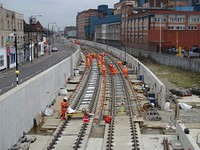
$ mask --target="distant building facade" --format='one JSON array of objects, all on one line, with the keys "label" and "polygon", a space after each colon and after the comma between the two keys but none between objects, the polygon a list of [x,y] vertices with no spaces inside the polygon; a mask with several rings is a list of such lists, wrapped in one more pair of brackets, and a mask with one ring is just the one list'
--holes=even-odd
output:
[{"label": "distant building facade", "polygon": [[23,51],[24,40],[23,23],[24,17],[22,14],[12,11],[8,10],[3,8],[2,4],[1,3],[0,10],[0,53],[0,70],[8,68],[7,69],[15,67],[16,63],[16,52],[14,44],[15,38],[15,36],[13,31],[14,29],[16,30],[18,53],[18,63],[22,63],[23,61],[24,54]]},{"label": "distant building facade", "polygon": [[44,31],[43,27],[38,20],[37,22],[36,19],[31,18],[29,21],[29,24],[27,24],[24,20],[24,61],[26,62],[34,60],[34,58],[40,57],[40,56],[44,55],[45,49],[47,49],[47,45],[45,44],[44,43]]},{"label": "distant building facade", "polygon": [[89,9],[89,10],[81,12],[79,12],[76,18],[76,24],[77,30],[76,35],[77,33],[77,38],[82,39],[89,39],[93,37],[90,37],[90,34],[88,30],[89,29],[90,19],[91,16],[98,16],[98,10],[96,9]]},{"label": "distant building facade", "polygon": [[76,38],[76,26],[69,26],[65,27],[64,33],[67,38]]},{"label": "distant building facade", "polygon": [[[114,5],[113,13],[109,13],[109,16],[106,12],[106,8],[108,10],[105,6],[98,8],[98,16],[90,16],[87,24],[90,29],[94,26],[95,30],[94,35],[94,40],[97,42],[106,44],[114,46],[118,46],[135,48],[159,52],[164,52],[171,48],[188,50],[194,47],[200,47],[200,40],[198,40],[200,37],[200,6],[197,1],[193,0],[187,2],[183,0],[176,1],[170,0],[166,0],[161,3],[152,0],[146,1],[125,0],[121,0]],[[94,23],[92,25],[92,18]],[[82,28],[86,29],[84,25]]]},{"label": "distant building facade", "polygon": [[95,26],[95,41],[101,43],[114,46],[121,46],[120,38],[121,22],[121,15],[119,14],[117,15],[113,15],[105,17],[99,20]]},{"label": "distant building facade", "polygon": [[138,9],[140,8],[135,8],[133,12],[137,11],[137,13],[133,13],[129,14],[128,21],[128,28],[127,40],[123,39],[122,38],[122,42],[124,46],[127,41],[128,46],[133,48],[144,49],[153,51],[157,51],[157,52],[161,50],[163,52],[171,47],[175,47],[176,49],[183,48],[188,50],[194,45],[200,46],[200,41],[198,40],[200,36],[200,11],[182,11],[158,9],[149,8],[145,9],[144,8]]}]

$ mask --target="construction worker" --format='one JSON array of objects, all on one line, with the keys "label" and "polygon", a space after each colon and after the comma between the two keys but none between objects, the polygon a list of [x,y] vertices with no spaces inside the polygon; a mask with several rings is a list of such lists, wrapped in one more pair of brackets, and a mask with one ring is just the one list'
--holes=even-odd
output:
[{"label": "construction worker", "polygon": [[120,114],[118,115],[121,115],[121,120],[123,120],[123,116],[125,116],[126,111],[125,106],[123,101],[122,100],[121,106],[119,108],[119,112]]},{"label": "construction worker", "polygon": [[87,68],[90,68],[90,60],[88,58],[86,62]]},{"label": "construction worker", "polygon": [[97,57],[97,59],[100,60],[101,58],[100,54],[98,52]]},{"label": "construction worker", "polygon": [[103,58],[105,56],[105,52],[102,52],[101,56],[102,55]]},{"label": "construction worker", "polygon": [[102,57],[101,62],[101,63],[103,66],[105,61],[104,57]]},{"label": "construction worker", "polygon": [[110,62],[109,67],[110,73],[112,73],[113,66],[112,62]]},{"label": "construction worker", "polygon": [[128,71],[126,65],[123,67],[123,73],[125,78],[127,78],[127,75]]},{"label": "construction worker", "polygon": [[83,113],[84,113],[83,117],[83,121],[84,123],[88,123],[89,121],[89,115],[87,110],[84,110]]},{"label": "construction worker", "polygon": [[106,74],[106,69],[105,65],[102,65],[102,75],[105,76]]},{"label": "construction worker", "polygon": [[66,113],[69,103],[67,98],[65,97],[64,97],[61,103],[61,118],[62,120],[67,118],[65,116],[66,114]]},{"label": "construction worker", "polygon": [[121,66],[122,66],[123,62],[122,61],[118,61],[118,65]]},{"label": "construction worker", "polygon": [[102,64],[100,59],[99,61],[98,59],[98,67],[100,68]]},{"label": "construction worker", "polygon": [[88,60],[89,59],[90,61],[90,54],[87,54],[86,56],[86,60]]},{"label": "construction worker", "polygon": [[115,65],[113,65],[112,70],[112,75],[116,75],[117,70]]}]

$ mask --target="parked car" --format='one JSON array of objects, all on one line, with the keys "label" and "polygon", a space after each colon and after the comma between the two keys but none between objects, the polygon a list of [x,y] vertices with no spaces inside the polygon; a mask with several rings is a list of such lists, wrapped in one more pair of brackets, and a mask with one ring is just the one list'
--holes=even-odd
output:
[{"label": "parked car", "polygon": [[193,52],[197,52],[198,54],[199,50],[198,45],[193,45],[191,49]]},{"label": "parked car", "polygon": [[52,47],[51,51],[54,52],[58,52],[58,51],[57,47]]}]

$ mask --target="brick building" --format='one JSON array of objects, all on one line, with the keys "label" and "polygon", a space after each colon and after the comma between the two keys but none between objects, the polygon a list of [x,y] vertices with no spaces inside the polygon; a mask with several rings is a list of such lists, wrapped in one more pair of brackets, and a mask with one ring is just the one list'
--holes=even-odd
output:
[{"label": "brick building", "polygon": [[[190,49],[194,45],[200,46],[200,41],[198,40],[200,36],[200,11],[181,11],[165,9],[145,8],[135,8],[132,12],[128,17],[128,25],[127,43],[129,47],[144,49],[154,51],[158,51],[162,49],[162,51],[166,50],[171,47],[176,47],[177,49],[180,47],[186,49]],[[125,45],[126,40],[122,38],[122,41]]]},{"label": "brick building", "polygon": [[98,10],[96,9],[88,9],[90,10],[83,11],[78,13],[77,18],[76,16],[76,21],[77,33],[76,31],[77,35],[77,38],[82,39],[89,39],[90,37],[89,32],[85,31],[88,29],[90,22],[90,17],[93,16],[98,16]]}]

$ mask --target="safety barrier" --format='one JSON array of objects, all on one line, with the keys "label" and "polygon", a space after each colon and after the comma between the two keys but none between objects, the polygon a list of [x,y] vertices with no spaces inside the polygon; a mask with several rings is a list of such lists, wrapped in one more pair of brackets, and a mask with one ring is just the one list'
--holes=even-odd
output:
[{"label": "safety barrier", "polygon": [[29,132],[33,125],[33,119],[37,114],[41,114],[48,104],[49,104],[53,101],[58,94],[60,88],[64,87],[66,82],[68,78],[74,75],[74,68],[80,58],[80,47],[62,39],[61,39],[66,45],[72,48],[76,49],[76,52],[66,59],[50,68],[39,74],[27,81],[23,83],[4,94],[0,96],[0,137],[0,150],[6,150],[13,146],[23,134],[23,132]]},{"label": "safety barrier", "polygon": [[113,55],[121,60],[127,60],[127,66],[133,69],[137,76],[142,75],[144,83],[145,83],[149,85],[151,91],[155,93],[155,99],[157,100],[158,104],[161,108],[164,108],[166,97],[166,88],[164,84],[153,74],[150,70],[137,59],[130,55],[118,49],[107,45],[94,42],[82,40],[80,42],[88,45],[92,47],[95,47],[103,50]]}]

